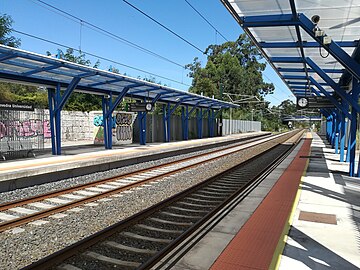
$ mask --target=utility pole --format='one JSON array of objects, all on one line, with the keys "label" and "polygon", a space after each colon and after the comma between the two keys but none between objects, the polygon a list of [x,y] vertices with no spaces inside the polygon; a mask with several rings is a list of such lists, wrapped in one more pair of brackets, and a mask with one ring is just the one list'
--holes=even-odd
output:
[{"label": "utility pole", "polygon": [[252,109],[251,112],[251,131],[253,131],[253,119],[254,109]]},{"label": "utility pole", "polygon": [[[223,134],[223,116],[221,108],[220,110],[220,116],[219,131],[219,135],[222,136]],[[220,92],[220,100],[224,99],[223,98],[223,90],[221,80],[220,78],[220,84],[219,86],[220,90],[219,88]]]}]

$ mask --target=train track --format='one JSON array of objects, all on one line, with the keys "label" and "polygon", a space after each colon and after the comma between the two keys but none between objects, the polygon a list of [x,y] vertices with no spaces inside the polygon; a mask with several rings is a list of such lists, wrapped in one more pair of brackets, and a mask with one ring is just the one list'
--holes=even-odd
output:
[{"label": "train track", "polygon": [[161,165],[114,177],[72,187],[20,200],[2,204],[0,206],[0,232],[43,218],[47,217],[84,204],[96,201],[127,190],[159,180],[163,178],[202,164],[243,150],[251,146],[251,143],[262,142],[266,142],[276,136],[267,136],[260,138],[252,138],[237,144],[218,150],[214,150],[204,154],[200,154]]},{"label": "train track", "polygon": [[295,144],[280,144],[255,157],[190,188],[128,218],[51,255],[23,269],[69,269],[73,270],[86,269],[148,269],[156,265],[160,268],[167,264],[173,257],[160,263],[158,262],[198,230],[200,230],[197,234],[201,234],[205,229],[201,227],[215,216],[224,211],[224,207],[231,208],[234,201],[239,201],[281,162],[293,148]]}]

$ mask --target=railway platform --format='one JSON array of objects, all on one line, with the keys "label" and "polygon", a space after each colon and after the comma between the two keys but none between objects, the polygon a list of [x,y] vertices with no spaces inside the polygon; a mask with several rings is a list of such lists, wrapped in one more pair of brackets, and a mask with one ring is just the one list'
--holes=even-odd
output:
[{"label": "railway platform", "polygon": [[217,137],[165,143],[152,143],[145,145],[134,144],[121,146],[117,146],[110,150],[105,150],[96,146],[72,145],[68,147],[64,147],[64,155],[59,156],[43,155],[36,158],[8,161],[4,161],[0,163],[0,192],[7,191],[50,182],[91,173],[108,170],[138,163],[145,162],[177,155],[189,153],[192,151],[198,151],[213,147],[222,146],[242,140],[251,137],[264,136],[271,133],[265,132],[252,132],[250,133],[235,134],[222,137]]},{"label": "railway platform", "polygon": [[338,162],[338,155],[334,154],[334,149],[327,145],[321,137],[314,133],[308,133],[306,137],[284,161],[248,196],[239,204],[202,239],[193,245],[189,252],[177,262],[172,269],[178,270],[189,269],[211,269],[215,270],[258,269],[360,269],[360,183],[358,179],[348,177],[348,164]]}]

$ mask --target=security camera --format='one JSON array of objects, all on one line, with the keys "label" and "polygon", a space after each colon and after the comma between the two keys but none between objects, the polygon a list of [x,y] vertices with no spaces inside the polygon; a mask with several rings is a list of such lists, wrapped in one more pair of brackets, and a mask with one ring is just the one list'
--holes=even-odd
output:
[{"label": "security camera", "polygon": [[318,15],[313,15],[311,19],[311,20],[314,24],[318,24],[318,23],[320,20],[320,16]]},{"label": "security camera", "polygon": [[313,15],[311,19],[311,20],[315,25],[313,31],[315,35],[315,37],[321,37],[325,35],[324,31],[320,30],[320,29],[317,25],[320,20],[320,16],[318,15]]}]

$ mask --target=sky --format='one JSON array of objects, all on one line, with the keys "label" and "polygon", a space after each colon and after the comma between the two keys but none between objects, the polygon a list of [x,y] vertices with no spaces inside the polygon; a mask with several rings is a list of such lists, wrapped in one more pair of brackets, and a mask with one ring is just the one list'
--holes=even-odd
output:
[{"label": "sky", "polygon": [[[191,84],[191,79],[187,75],[188,71],[181,67],[192,62],[195,57],[199,58],[204,66],[206,62],[206,56],[198,50],[161,27],[137,11],[121,0],[40,0],[0,0],[0,13],[10,15],[14,21],[12,29],[22,32],[90,53],[113,61],[100,60],[100,69],[118,68],[120,72],[133,77],[149,78],[154,76],[158,82],[186,92]],[[203,51],[211,44],[220,44],[226,41],[219,33],[228,40],[234,41],[243,31],[237,23],[219,0],[187,0],[194,7],[218,30],[216,31],[188,5],[185,0],[128,0],[128,2],[140,9]],[[268,64],[264,74],[264,80],[275,84],[275,93],[264,98],[274,105],[279,105],[285,99],[296,100],[287,87]],[[38,53],[44,54],[49,50],[54,56],[59,48],[65,51],[64,47],[39,40],[14,32],[11,34],[21,39],[21,49]],[[154,56],[128,45],[118,38],[125,39],[155,53],[160,56]],[[45,2],[80,19],[80,21],[44,5],[41,1]],[[120,38],[112,37],[102,33],[87,24],[88,23],[103,29]],[[94,64],[98,58],[87,54],[86,58]]]}]

